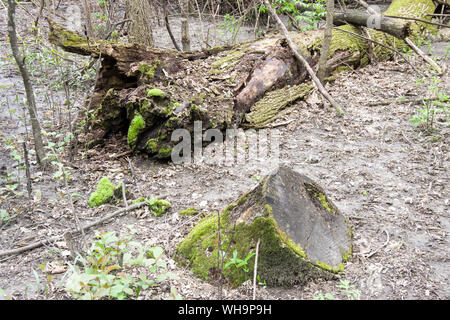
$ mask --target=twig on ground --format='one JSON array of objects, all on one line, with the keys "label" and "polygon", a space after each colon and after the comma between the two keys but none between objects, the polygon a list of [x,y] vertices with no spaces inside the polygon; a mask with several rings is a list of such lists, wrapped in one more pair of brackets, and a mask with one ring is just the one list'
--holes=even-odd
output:
[{"label": "twig on ground", "polygon": [[125,184],[125,180],[123,180],[122,183],[122,194],[125,206],[125,208],[129,209],[128,208],[128,205],[126,197]]},{"label": "twig on ground", "polygon": [[[55,236],[41,241],[35,242],[29,245],[15,249],[9,250],[0,251],[0,257],[25,252],[59,240],[64,238],[66,232],[80,232],[80,230],[72,231],[74,230],[67,230],[64,234]],[[110,219],[125,212],[133,210],[141,207],[147,204],[145,201],[144,202],[140,202],[132,205],[127,208],[120,209],[100,219],[90,223],[80,228],[83,232]]]},{"label": "twig on ground", "polygon": [[260,241],[260,237],[257,242],[256,249],[255,259],[254,268],[253,286],[253,300],[256,300],[256,289],[257,271],[258,257]]}]

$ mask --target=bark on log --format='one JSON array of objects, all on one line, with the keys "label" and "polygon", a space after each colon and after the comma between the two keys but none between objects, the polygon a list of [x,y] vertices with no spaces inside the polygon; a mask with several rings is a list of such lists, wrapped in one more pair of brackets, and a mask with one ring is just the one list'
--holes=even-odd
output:
[{"label": "bark on log", "polygon": [[[310,179],[286,167],[282,167],[263,179],[257,187],[226,207],[220,215],[220,229],[222,248],[225,254],[225,263],[237,252],[238,258],[244,259],[255,247],[257,241],[261,238],[258,263],[258,274],[271,286],[289,286],[306,283],[310,280],[319,277],[331,278],[333,273],[343,271],[345,262],[351,255],[351,230],[346,220],[339,210],[326,196],[322,188]],[[180,264],[188,264],[196,276],[211,281],[217,273],[217,254],[218,216],[213,213],[199,222],[178,246],[176,258]],[[254,260],[250,259],[247,265],[249,272],[245,272],[241,269],[230,267],[223,270],[230,284],[238,285],[251,278]]]},{"label": "bark on log", "polygon": [[[119,44],[89,40],[50,22],[49,40],[67,51],[98,57],[100,52],[103,60],[98,82],[92,97],[91,110],[92,117],[88,119],[89,133],[85,140],[92,144],[102,142],[105,136],[113,131],[127,134],[130,148],[160,158],[169,158],[173,147],[176,143],[171,141],[171,133],[178,128],[185,128],[192,131],[194,120],[202,120],[203,129],[214,128],[222,130],[235,125],[262,127],[274,120],[293,102],[304,97],[312,88],[304,83],[308,77],[306,70],[295,58],[281,35],[276,35],[227,47],[218,47],[196,52],[179,52],[171,50],[160,50],[137,44]],[[366,42],[342,31],[334,30],[326,71],[328,77],[344,69],[361,67],[369,63],[368,50]],[[292,39],[310,65],[314,67],[318,62],[323,35],[321,29],[302,33],[289,33]],[[394,0],[386,13],[397,16],[412,16],[429,19],[426,15],[434,12],[435,6],[432,0]],[[399,27],[394,33],[401,37],[407,34],[415,41],[423,26],[420,22],[414,23],[399,19],[394,19]],[[370,38],[400,50],[408,45],[398,38],[377,30],[369,29]],[[392,51],[376,45],[373,50],[378,60],[389,59],[394,55]],[[339,28],[361,35],[361,30],[351,25],[345,25]]]}]

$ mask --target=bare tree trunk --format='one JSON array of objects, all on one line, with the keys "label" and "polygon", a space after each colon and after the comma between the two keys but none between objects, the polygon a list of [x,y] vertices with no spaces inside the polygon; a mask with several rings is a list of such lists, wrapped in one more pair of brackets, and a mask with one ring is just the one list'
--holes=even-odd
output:
[{"label": "bare tree trunk", "polygon": [[148,0],[127,0],[127,15],[132,21],[128,29],[128,34],[131,42],[137,43],[152,47],[154,46],[154,42],[150,20],[152,10]]},{"label": "bare tree trunk", "polygon": [[181,7],[182,5],[182,8],[183,18],[181,22],[182,24],[181,28],[182,34],[181,42],[182,40],[183,51],[191,51],[190,41],[189,26],[188,17],[189,19],[189,1],[187,0],[182,0]]},{"label": "bare tree trunk", "polygon": [[94,37],[92,24],[91,13],[91,8],[87,1],[88,0],[83,0],[82,2],[86,17],[86,28],[87,36],[91,38],[93,38]]},{"label": "bare tree trunk", "polygon": [[321,49],[317,75],[322,84],[326,74],[326,64],[328,59],[329,53],[332,37],[333,22],[334,6],[334,0],[327,0],[327,7],[326,26],[324,34],[324,38]]},{"label": "bare tree trunk", "polygon": [[16,4],[15,0],[8,0],[8,30],[12,52],[18,66],[23,79],[27,100],[28,112],[29,112],[35,146],[36,156],[38,164],[41,165],[45,164],[44,160],[45,156],[44,147],[42,138],[40,125],[37,117],[36,104],[33,89],[28,70],[25,64],[25,57],[20,53],[17,40],[15,20],[15,12]]},{"label": "bare tree trunk", "polygon": [[173,44],[177,51],[181,51],[181,50],[176,41],[171,30],[171,29],[168,17],[167,4],[167,0],[162,0],[163,5],[163,9],[165,25],[170,37]]}]

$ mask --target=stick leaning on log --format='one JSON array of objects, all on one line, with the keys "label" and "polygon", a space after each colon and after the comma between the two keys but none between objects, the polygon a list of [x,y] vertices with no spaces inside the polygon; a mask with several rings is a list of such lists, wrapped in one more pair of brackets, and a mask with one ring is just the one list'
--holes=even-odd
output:
[{"label": "stick leaning on log", "polygon": [[342,109],[340,105],[334,100],[324,87],[309,64],[303,56],[299,53],[300,49],[295,45],[290,36],[285,26],[273,8],[268,0],[264,0],[264,3],[271,15],[277,22],[290,48],[294,55],[305,67],[313,82],[316,86],[321,94],[325,97],[336,110],[340,114],[342,113],[341,109]]}]

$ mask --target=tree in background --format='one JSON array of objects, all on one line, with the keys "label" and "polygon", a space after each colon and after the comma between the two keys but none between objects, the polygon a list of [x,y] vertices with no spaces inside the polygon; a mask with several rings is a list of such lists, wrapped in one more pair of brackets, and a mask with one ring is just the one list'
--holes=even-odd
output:
[{"label": "tree in background", "polygon": [[152,15],[152,9],[150,4],[148,0],[126,0],[127,8],[127,17],[132,20],[128,28],[128,32],[129,38],[131,42],[137,43],[153,47],[154,43],[150,18]]},{"label": "tree in background", "polygon": [[23,79],[27,100],[27,105],[31,124],[35,147],[37,161],[39,165],[45,164],[45,153],[40,124],[37,117],[36,104],[34,93],[30,78],[29,72],[25,63],[25,57],[20,53],[18,43],[16,31],[15,18],[16,0],[8,0],[8,30],[10,43],[13,55],[18,66]]},{"label": "tree in background", "polygon": [[328,58],[332,37],[333,22],[334,8],[334,0],[327,0],[327,9],[326,22],[326,26],[324,34],[324,39],[322,45],[318,67],[317,76],[322,83],[326,75],[326,65]]}]

